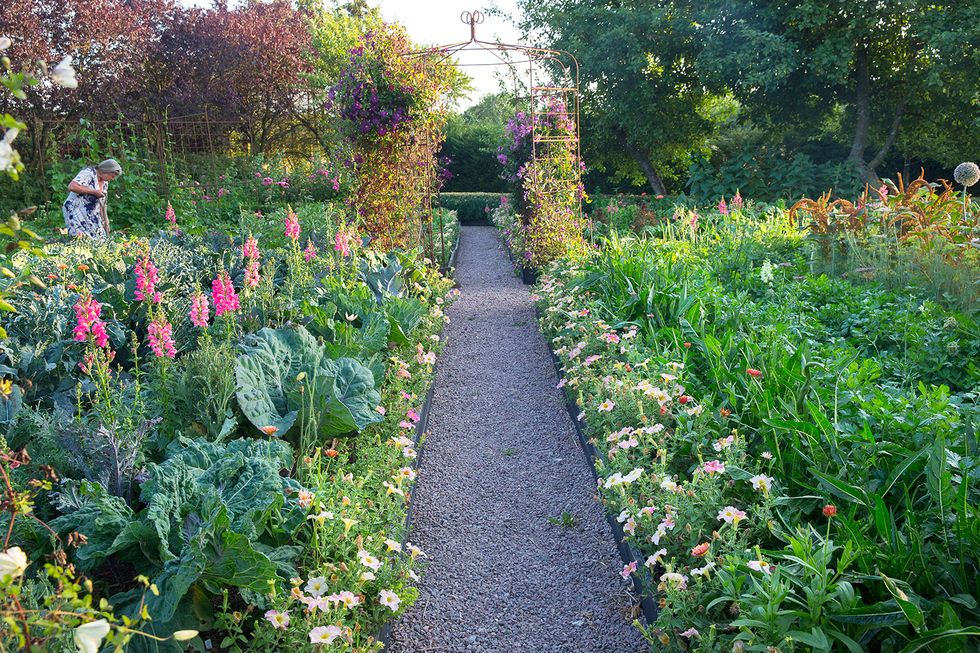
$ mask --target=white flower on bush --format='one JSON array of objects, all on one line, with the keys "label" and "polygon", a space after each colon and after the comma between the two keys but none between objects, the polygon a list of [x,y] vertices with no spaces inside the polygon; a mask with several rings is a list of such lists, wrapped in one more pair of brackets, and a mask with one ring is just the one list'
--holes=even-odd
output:
[{"label": "white flower on bush", "polygon": [[13,547],[0,553],[0,582],[8,582],[22,576],[26,569],[29,563],[25,552],[19,547]]},{"label": "white flower on bush", "polygon": [[367,551],[362,549],[358,553],[359,560],[362,565],[376,572],[380,568],[382,564],[380,560],[372,555]]},{"label": "white flower on bush", "polygon": [[663,583],[668,584],[676,589],[682,590],[687,588],[687,576],[674,572],[667,572],[661,576],[660,581]]},{"label": "white flower on bush", "polygon": [[319,626],[312,629],[309,633],[310,640],[312,644],[330,644],[344,633],[343,629],[339,626],[333,624],[328,626]]},{"label": "white flower on bush", "polygon": [[643,472],[643,468],[636,468],[624,476],[619,472],[616,472],[606,479],[603,486],[607,489],[620,486],[628,485],[639,479]]},{"label": "white flower on bush", "polygon": [[77,88],[78,84],[75,71],[72,64],[72,56],[68,55],[59,62],[51,72],[50,76],[53,81],[60,86],[73,89]]},{"label": "white flower on bush", "polygon": [[398,542],[387,538],[384,542],[389,552],[402,552],[402,545]]},{"label": "white flower on bush", "polygon": [[652,555],[648,557],[644,564],[648,568],[652,569],[657,563],[664,564],[664,557],[667,553],[667,548],[661,548]]},{"label": "white flower on bush", "polygon": [[401,600],[397,595],[397,594],[390,590],[381,590],[379,597],[379,603],[395,612],[397,611]]},{"label": "white flower on bush", "polygon": [[774,479],[764,474],[760,474],[752,477],[749,480],[755,490],[760,491],[768,495],[771,489]]},{"label": "white flower on bush", "polygon": [[773,566],[769,563],[765,561],[759,560],[748,561],[747,566],[751,569],[757,571],[764,572],[768,574],[772,573]]},{"label": "white flower on bush", "polygon": [[714,562],[709,561],[702,567],[691,569],[690,573],[693,576],[707,576],[708,574],[716,565]]},{"label": "white flower on bush", "polygon": [[73,640],[75,645],[80,653],[98,653],[104,639],[110,630],[110,624],[104,619],[100,619],[76,627],[73,631]]},{"label": "white flower on bush", "polygon": [[326,578],[322,576],[318,577],[314,577],[309,579],[304,589],[309,594],[314,597],[319,597],[326,593],[328,588],[327,587]]},{"label": "white flower on bush", "polygon": [[719,512],[717,518],[721,521],[723,521],[729,524],[737,525],[739,521],[746,518],[746,513],[732,506],[727,506],[720,511]]},{"label": "white flower on bush", "polygon": [[350,590],[341,592],[335,596],[343,603],[345,608],[350,609],[361,604],[361,599]]},{"label": "white flower on bush", "polygon": [[772,262],[767,258],[763,263],[760,269],[760,277],[762,282],[766,284],[772,284],[774,279]]},{"label": "white flower on bush", "polygon": [[2,36],[0,39],[0,52],[4,51],[9,48],[12,44],[12,40],[6,36]]},{"label": "white flower on bush", "polygon": [[18,128],[8,128],[0,142],[0,171],[5,171],[11,169],[17,160],[16,152],[12,147],[12,143],[19,133]]}]

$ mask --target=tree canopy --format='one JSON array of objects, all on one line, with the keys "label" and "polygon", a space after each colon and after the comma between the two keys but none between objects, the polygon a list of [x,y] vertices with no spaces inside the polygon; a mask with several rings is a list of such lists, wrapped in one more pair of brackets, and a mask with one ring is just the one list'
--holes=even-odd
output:
[{"label": "tree canopy", "polygon": [[806,165],[821,182],[840,179],[845,170],[853,181],[876,183],[900,168],[918,164],[939,172],[976,153],[980,140],[980,96],[976,82],[980,77],[980,7],[974,3],[939,4],[917,0],[842,5],[834,0],[790,2],[783,0],[652,0],[565,0],[543,3],[521,0],[524,33],[536,44],[571,51],[581,62],[584,145],[588,163],[611,174],[612,183],[644,178],[651,191],[680,190],[685,180],[707,171],[719,175],[725,164],[768,175],[765,166]]}]

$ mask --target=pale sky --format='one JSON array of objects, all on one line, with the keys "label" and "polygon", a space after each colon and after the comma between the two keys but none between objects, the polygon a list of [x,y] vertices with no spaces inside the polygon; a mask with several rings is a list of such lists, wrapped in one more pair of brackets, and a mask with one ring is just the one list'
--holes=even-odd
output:
[{"label": "pale sky", "polygon": [[[467,41],[470,37],[469,25],[461,22],[460,17],[463,12],[477,10],[486,13],[487,8],[492,4],[515,19],[518,11],[516,0],[413,0],[371,0],[371,4],[379,6],[383,17],[388,21],[402,23],[415,41],[430,45],[440,45]],[[464,67],[464,71],[473,79],[474,90],[467,101],[463,101],[463,107],[473,104],[481,97],[498,89],[495,73],[507,73],[508,68],[504,66],[471,65]],[[477,26],[476,33],[478,40],[516,44],[520,42],[519,32],[511,21],[495,16],[486,16],[484,22]],[[492,55],[479,52],[467,52],[461,62],[470,64],[489,63],[495,61]]]},{"label": "pale sky", "polygon": [[[495,6],[510,16],[517,18],[517,0],[368,0],[371,5],[379,7],[385,20],[402,24],[417,43],[429,45],[442,45],[470,40],[469,26],[460,21],[461,12],[477,10],[485,13],[488,7]],[[477,66],[465,66],[465,71],[473,80],[474,89],[467,101],[463,101],[463,108],[475,103],[479,98],[498,89],[495,73],[507,73],[507,66]],[[477,39],[490,42],[519,43],[519,33],[513,23],[501,17],[487,16],[483,24],[477,26]],[[466,54],[463,63],[486,63],[494,61],[492,55],[481,53]],[[184,6],[208,6],[212,4],[212,0],[180,0]]]}]

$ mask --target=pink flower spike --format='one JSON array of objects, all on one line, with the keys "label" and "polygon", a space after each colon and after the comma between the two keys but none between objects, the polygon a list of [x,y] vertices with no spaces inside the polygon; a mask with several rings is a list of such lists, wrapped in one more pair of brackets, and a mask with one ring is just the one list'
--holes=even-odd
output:
[{"label": "pink flower spike", "polygon": [[260,280],[259,265],[259,261],[253,258],[248,263],[245,270],[244,284],[249,288],[256,288],[259,284]]},{"label": "pink flower spike", "polygon": [[144,256],[139,261],[135,267],[136,283],[136,289],[134,293],[136,300],[143,301],[148,299],[156,303],[160,302],[162,298],[159,292],[156,291],[156,284],[159,283],[159,277],[157,269],[148,256]]},{"label": "pink flower spike", "polygon": [[304,258],[307,263],[311,262],[313,259],[317,258],[318,253],[316,248],[313,244],[309,239],[307,245],[303,252]]},{"label": "pink flower spike", "polygon": [[335,236],[335,250],[340,253],[343,257],[347,257],[351,251],[352,239],[351,235],[344,230],[339,230]]},{"label": "pink flower spike", "polygon": [[167,357],[173,359],[176,355],[175,344],[172,335],[172,326],[163,314],[160,314],[152,320],[148,327],[148,337],[150,347],[156,357],[160,358]]},{"label": "pink flower spike", "polygon": [[98,347],[103,348],[108,347],[108,336],[105,323],[101,318],[101,305],[92,295],[85,295],[76,302],[74,309],[76,316],[76,325],[73,330],[74,340],[84,343],[90,335]]},{"label": "pink flower spike", "polygon": [[199,291],[193,295],[191,302],[191,308],[189,314],[191,322],[194,326],[201,328],[207,328],[210,316],[210,309],[207,296],[203,293]]},{"label": "pink flower spike", "polygon": [[176,214],[170,202],[168,202],[167,209],[165,215],[165,219],[170,223],[173,228],[176,228],[177,224]]},{"label": "pink flower spike", "polygon": [[215,310],[215,316],[219,317],[225,313],[232,312],[239,309],[240,303],[233,285],[227,272],[221,272],[218,277],[213,280],[212,285],[212,298]]},{"label": "pink flower spike", "polygon": [[285,228],[285,235],[296,243],[299,238],[301,229],[298,217],[291,207],[287,207],[286,216],[284,220]]},{"label": "pink flower spike", "polygon": [[257,240],[251,234],[242,247],[242,254],[244,259],[252,259],[256,260],[262,258],[257,244]]}]

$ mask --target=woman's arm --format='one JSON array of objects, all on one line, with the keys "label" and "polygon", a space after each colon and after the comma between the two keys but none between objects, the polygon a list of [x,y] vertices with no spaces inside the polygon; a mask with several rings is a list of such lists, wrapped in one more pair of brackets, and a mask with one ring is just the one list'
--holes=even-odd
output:
[{"label": "woman's arm", "polygon": [[100,211],[102,220],[103,228],[107,236],[110,232],[110,225],[107,214],[107,206],[105,202],[100,202]]},{"label": "woman's arm", "polygon": [[68,190],[77,194],[89,195],[93,195],[99,198],[105,197],[101,189],[88,187],[81,184],[73,180],[68,186]]}]

